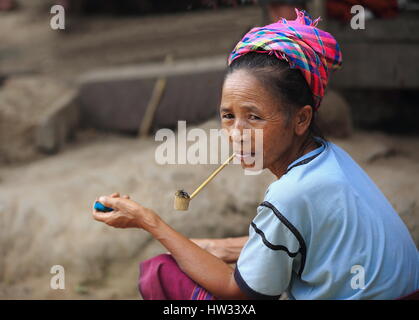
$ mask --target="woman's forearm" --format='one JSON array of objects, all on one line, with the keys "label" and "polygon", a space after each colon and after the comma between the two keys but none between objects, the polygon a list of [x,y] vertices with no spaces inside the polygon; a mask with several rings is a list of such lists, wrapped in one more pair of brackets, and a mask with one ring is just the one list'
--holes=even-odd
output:
[{"label": "woman's forearm", "polygon": [[[177,262],[180,268],[194,281],[210,292],[219,299],[246,299],[247,297],[241,292],[236,283],[233,274],[234,270],[230,266],[220,259],[206,251],[196,244],[172,228],[159,218],[152,226],[144,228],[167,249]],[[233,239],[231,244],[237,244]]]}]

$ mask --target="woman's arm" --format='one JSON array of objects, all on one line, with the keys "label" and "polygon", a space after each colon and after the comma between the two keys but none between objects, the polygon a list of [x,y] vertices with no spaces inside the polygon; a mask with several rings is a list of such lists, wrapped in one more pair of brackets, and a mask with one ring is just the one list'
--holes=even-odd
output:
[{"label": "woman's arm", "polygon": [[248,236],[244,236],[242,237],[231,237],[227,238],[207,239],[197,239],[193,238],[189,240],[191,240],[202,248],[221,259],[227,263],[233,263],[237,262],[238,258],[243,247],[248,240]]},{"label": "woman's arm", "polygon": [[176,231],[168,225],[153,211],[144,207],[129,199],[114,196],[115,194],[110,197],[102,197],[98,200],[106,206],[115,209],[111,212],[105,212],[93,211],[93,217],[97,220],[118,228],[140,228],[146,230],[168,250],[176,261],[181,269],[193,280],[219,299],[249,299],[239,288],[234,278],[234,269],[217,257],[206,251],[183,235]]}]

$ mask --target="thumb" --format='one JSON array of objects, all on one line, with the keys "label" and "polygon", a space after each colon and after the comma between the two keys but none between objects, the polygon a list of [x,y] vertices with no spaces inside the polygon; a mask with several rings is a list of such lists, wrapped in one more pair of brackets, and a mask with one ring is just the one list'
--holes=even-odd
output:
[{"label": "thumb", "polygon": [[104,206],[109,207],[115,209],[117,209],[120,202],[118,198],[115,198],[106,196],[102,196],[99,198],[99,202],[101,202]]}]

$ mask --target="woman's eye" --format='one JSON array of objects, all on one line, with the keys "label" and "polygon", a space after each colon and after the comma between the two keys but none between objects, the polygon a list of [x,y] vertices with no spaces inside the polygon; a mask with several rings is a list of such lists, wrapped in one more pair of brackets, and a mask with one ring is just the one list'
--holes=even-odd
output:
[{"label": "woman's eye", "polygon": [[261,118],[255,115],[250,115],[249,118],[251,120],[261,120]]},{"label": "woman's eye", "polygon": [[225,114],[224,115],[223,113],[222,118],[227,119],[233,119],[234,118],[233,114],[229,113]]}]

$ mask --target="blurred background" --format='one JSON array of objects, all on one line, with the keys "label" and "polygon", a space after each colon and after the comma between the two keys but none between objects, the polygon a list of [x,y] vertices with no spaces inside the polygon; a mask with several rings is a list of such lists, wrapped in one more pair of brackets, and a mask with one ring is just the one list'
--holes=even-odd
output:
[{"label": "blurred background", "polygon": [[[176,128],[177,120],[186,120],[189,128],[218,129],[217,110],[228,53],[250,28],[267,24],[282,17],[295,19],[295,8],[305,8],[313,17],[322,16],[319,26],[335,36],[343,50],[343,67],[332,76],[327,94],[320,109],[320,126],[328,138],[343,148],[364,168],[385,194],[408,227],[417,245],[419,241],[419,74],[419,1],[337,0],[240,1],[236,0],[60,0],[0,0],[0,299],[137,299],[138,262],[165,250],[142,231],[113,229],[92,220],[90,213],[93,202],[97,196],[118,191],[153,209],[178,230],[190,237],[223,237],[244,235],[268,186],[275,178],[268,172],[258,176],[244,176],[238,166],[228,166],[196,199],[187,212],[174,212],[173,194],[177,189],[193,190],[214,169],[213,165],[158,165],[153,157],[159,142],[154,142],[154,133],[160,128]],[[52,290],[50,285],[52,265],[62,265],[65,270],[65,290]],[[50,23],[56,13],[51,13],[51,6],[61,4],[65,10],[65,30],[52,30]],[[365,29],[353,29],[351,7],[359,3],[365,8]]]}]

